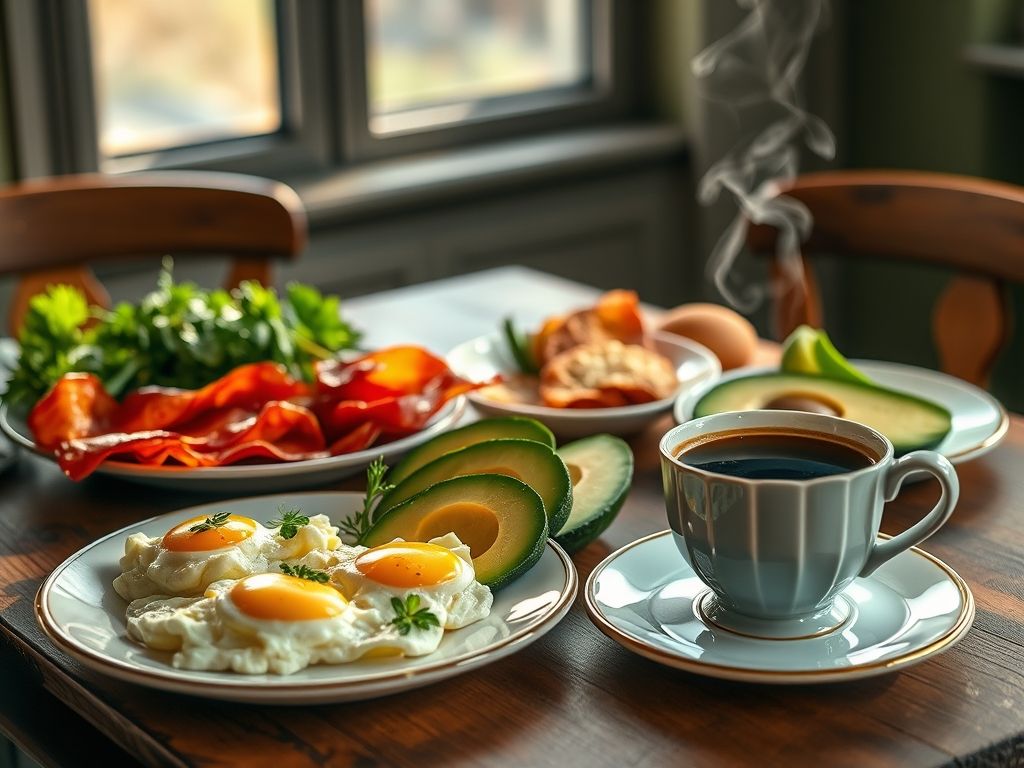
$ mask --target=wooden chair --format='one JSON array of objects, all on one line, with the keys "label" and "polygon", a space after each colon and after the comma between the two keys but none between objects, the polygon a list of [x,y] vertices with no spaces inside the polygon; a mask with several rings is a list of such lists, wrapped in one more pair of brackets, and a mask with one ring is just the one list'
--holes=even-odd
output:
[{"label": "wooden chair", "polygon": [[[1024,282],[1024,188],[983,179],[923,172],[870,170],[826,172],[803,175],[780,191],[803,202],[814,215],[814,230],[804,245],[804,280],[786,286],[776,304],[777,329],[781,339],[800,323],[821,326],[821,307],[813,271],[805,255],[822,252],[848,256],[895,259],[950,267],[958,272],[936,303],[932,316],[933,335],[943,370],[982,386],[987,384],[993,364],[1009,333],[1010,321],[1006,282]],[[776,231],[769,226],[754,226],[748,234],[748,245],[755,251],[773,253]],[[781,275],[780,264],[772,265],[775,275]]]},{"label": "wooden chair", "polygon": [[17,274],[21,277],[9,311],[9,329],[17,333],[32,296],[54,283],[67,283],[81,288],[91,303],[109,307],[109,296],[89,267],[97,261],[143,257],[224,255],[232,257],[228,288],[248,278],[271,284],[270,259],[297,257],[306,243],[306,220],[302,204],[295,192],[284,184],[256,177],[222,173],[173,171],[117,176],[86,174],[31,181],[0,189],[0,275]]}]

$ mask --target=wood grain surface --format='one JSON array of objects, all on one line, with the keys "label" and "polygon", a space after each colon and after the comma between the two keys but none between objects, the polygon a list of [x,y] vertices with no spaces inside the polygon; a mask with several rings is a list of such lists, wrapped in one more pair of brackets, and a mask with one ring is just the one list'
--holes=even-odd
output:
[{"label": "wood grain surface", "polygon": [[[579,600],[561,624],[546,636],[510,658],[443,683],[369,702],[294,708],[213,702],[138,688],[94,675],[58,651],[41,635],[31,605],[41,580],[65,557],[105,533],[136,520],[212,499],[209,495],[171,493],[100,478],[76,485],[64,479],[50,462],[29,456],[0,478],[0,631],[22,652],[35,689],[43,686],[142,763],[160,765],[315,766],[319,765],[400,766],[461,765],[512,766],[759,765],[1002,765],[1024,758],[1024,516],[1024,419],[1014,417],[1006,442],[990,455],[960,468],[962,499],[950,522],[925,545],[964,576],[978,601],[975,626],[957,648],[900,673],[844,684],[786,687],[723,682],[665,668],[627,652],[591,625]],[[481,328],[502,314],[500,305],[476,317],[471,307],[485,288],[531,285],[545,303],[578,304],[586,289],[514,270],[352,303],[353,320],[423,300],[440,312],[436,298],[445,295],[450,319],[470,315]],[[634,488],[618,518],[602,538],[573,558],[583,580],[607,553],[643,535],[665,528],[656,440],[672,424],[667,417],[631,441],[638,459]],[[895,534],[926,513],[937,496],[937,487],[924,482],[907,489],[887,509],[882,529]],[[44,714],[36,725],[42,741],[62,738]],[[474,332],[463,325],[459,340]],[[0,699],[0,713],[11,705]]]}]

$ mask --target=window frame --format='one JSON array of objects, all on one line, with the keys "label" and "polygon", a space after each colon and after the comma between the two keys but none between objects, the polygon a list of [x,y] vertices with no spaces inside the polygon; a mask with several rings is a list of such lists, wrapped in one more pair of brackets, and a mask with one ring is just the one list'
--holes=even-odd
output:
[{"label": "window frame", "polygon": [[612,0],[590,0],[584,4],[589,10],[589,37],[584,40],[591,69],[589,83],[484,100],[478,112],[466,120],[384,135],[376,135],[370,131],[364,2],[340,3],[336,29],[340,52],[335,78],[337,102],[342,105],[341,137],[345,156],[352,161],[370,160],[493,140],[529,133],[577,126],[583,123],[611,119],[625,114],[630,106],[624,85],[630,78],[630,54],[625,49],[631,36],[626,34],[629,18],[625,3]]},{"label": "window frame", "polygon": [[321,64],[325,6],[321,3],[298,0],[276,0],[283,130],[269,135],[231,138],[108,159],[100,158],[86,0],[36,0],[32,4],[17,0],[3,0],[7,33],[17,168],[20,177],[89,172],[121,173],[140,170],[192,168],[276,175],[329,168],[334,160],[334,142],[330,132],[331,118],[326,109],[329,91]]},{"label": "window frame", "polygon": [[19,178],[90,172],[122,173],[141,170],[189,168],[247,173],[280,178],[336,172],[361,162],[569,128],[626,117],[636,106],[626,86],[632,75],[632,11],[625,0],[589,0],[590,18],[589,57],[593,74],[588,84],[495,99],[469,120],[377,137],[370,130],[367,91],[363,2],[359,0],[276,0],[280,50],[283,131],[274,135],[234,138],[103,160],[99,154],[87,0],[0,0],[3,17],[12,112],[15,170]]}]

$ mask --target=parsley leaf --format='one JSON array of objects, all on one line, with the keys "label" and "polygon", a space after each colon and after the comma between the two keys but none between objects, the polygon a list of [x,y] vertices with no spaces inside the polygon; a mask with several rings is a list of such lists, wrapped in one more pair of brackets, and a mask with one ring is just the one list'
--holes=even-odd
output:
[{"label": "parsley leaf", "polygon": [[285,563],[280,563],[280,570],[286,574],[294,577],[308,580],[319,583],[327,583],[330,579],[329,574],[324,571],[311,568],[305,565],[291,566]]},{"label": "parsley leaf", "polygon": [[380,456],[367,467],[367,488],[363,504],[363,508],[339,523],[339,527],[342,532],[357,542],[361,542],[371,527],[371,514],[377,501],[394,488],[394,484],[384,482],[384,478],[389,468],[383,461],[383,456]]},{"label": "parsley leaf", "polygon": [[229,520],[230,513],[226,511],[221,511],[210,517],[208,517],[202,522],[191,526],[188,530],[193,533],[202,532],[225,526]]},{"label": "parsley leaf", "polygon": [[283,504],[278,507],[278,518],[266,522],[267,526],[273,528],[280,528],[279,533],[283,539],[288,540],[294,538],[300,528],[310,523],[309,517],[301,514],[299,509],[285,509]]},{"label": "parsley leaf", "polygon": [[397,627],[399,634],[406,635],[414,628],[421,630],[427,630],[433,627],[440,627],[439,618],[427,608],[419,608],[421,600],[417,594],[410,594],[404,604],[399,597],[392,597],[391,604],[396,616],[390,623]]}]

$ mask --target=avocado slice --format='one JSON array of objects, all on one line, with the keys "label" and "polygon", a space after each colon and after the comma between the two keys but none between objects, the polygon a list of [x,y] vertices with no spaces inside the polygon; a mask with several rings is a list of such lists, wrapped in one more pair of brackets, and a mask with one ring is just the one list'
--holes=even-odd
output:
[{"label": "avocado slice", "polygon": [[897,455],[920,449],[935,448],[945,437],[951,429],[951,414],[947,409],[933,402],[908,394],[861,382],[794,373],[770,373],[735,378],[721,383],[703,395],[694,408],[694,419],[720,412],[774,408],[825,412],[868,425],[885,435],[893,444]]},{"label": "avocado slice", "polygon": [[550,530],[560,530],[568,516],[572,503],[572,486],[568,471],[560,458],[548,446],[531,440],[513,439],[497,439],[474,444],[443,455],[412,473],[382,498],[375,512],[375,518],[434,484],[444,480],[465,475],[488,474],[506,475],[524,481],[535,490],[544,502]]},{"label": "avocado slice", "polygon": [[362,544],[371,547],[387,543],[397,538],[409,541],[424,541],[453,532],[470,548],[477,580],[496,590],[530,569],[542,556],[548,533],[548,523],[543,501],[533,489],[517,479],[497,474],[480,474],[455,478],[437,483],[384,513],[363,537]]},{"label": "avocado slice", "polygon": [[871,383],[870,378],[856,368],[837,350],[824,330],[816,329],[806,325],[801,325],[788,336],[784,343],[781,360],[781,371],[785,373],[817,374],[833,378]]},{"label": "avocado slice", "polygon": [[548,428],[537,420],[519,417],[508,417],[481,420],[441,434],[409,452],[401,462],[393,468],[388,478],[389,482],[397,485],[418,469],[447,453],[474,444],[488,440],[505,438],[532,440],[546,445],[553,450],[556,444],[554,436]]},{"label": "avocado slice", "polygon": [[566,522],[553,538],[569,552],[578,551],[596,539],[612,522],[622,506],[631,488],[634,465],[633,453],[628,444],[620,438],[600,433],[568,444],[556,451],[567,466],[573,485],[572,509]]}]

